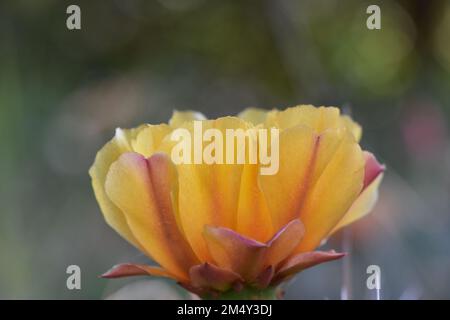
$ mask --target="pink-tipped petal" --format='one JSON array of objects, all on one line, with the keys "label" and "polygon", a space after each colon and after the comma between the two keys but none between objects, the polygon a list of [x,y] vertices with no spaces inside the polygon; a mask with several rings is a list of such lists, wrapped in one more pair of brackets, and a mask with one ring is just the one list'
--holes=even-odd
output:
[{"label": "pink-tipped petal", "polygon": [[333,250],[327,252],[321,251],[315,251],[297,254],[287,260],[283,266],[279,269],[274,278],[273,283],[278,283],[291,276],[303,270],[322,263],[342,258],[347,254],[345,253],[337,253]]},{"label": "pink-tipped petal", "polygon": [[230,229],[219,227],[205,226],[204,233],[203,233],[208,249],[216,264],[223,268],[231,270],[240,275],[246,280],[252,280],[258,275],[262,268],[267,245],[252,239],[243,236]]},{"label": "pink-tipped petal", "polygon": [[365,174],[364,179],[363,190],[375,180],[378,176],[380,174],[385,170],[385,166],[379,163],[373,154],[369,152],[365,151],[364,150],[365,166]]},{"label": "pink-tipped petal", "polygon": [[122,264],[116,265],[100,276],[103,278],[118,278],[132,276],[155,276],[162,277],[175,278],[165,270],[159,267],[154,267],[141,264],[137,264],[126,263]]},{"label": "pink-tipped petal", "polygon": [[229,270],[223,269],[208,263],[202,264],[191,267],[190,272],[191,285],[195,288],[206,289],[211,289],[219,291],[225,291],[229,289],[238,281],[242,281],[242,278],[237,274]]},{"label": "pink-tipped petal", "polygon": [[271,240],[267,243],[268,247],[266,255],[265,265],[271,265],[275,267],[282,261],[290,255],[299,244],[304,234],[305,230],[303,225],[299,219],[295,219],[290,222],[278,231]]}]

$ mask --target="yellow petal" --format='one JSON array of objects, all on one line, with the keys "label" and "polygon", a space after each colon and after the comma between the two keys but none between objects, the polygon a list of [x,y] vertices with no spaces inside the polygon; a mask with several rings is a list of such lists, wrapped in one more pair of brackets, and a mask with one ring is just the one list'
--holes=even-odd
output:
[{"label": "yellow petal", "polygon": [[274,126],[283,129],[291,128],[300,125],[306,126],[318,133],[328,129],[342,127],[342,123],[340,117],[340,112],[338,108],[332,107],[315,107],[311,105],[302,105],[300,106],[292,107],[280,112],[272,112],[267,116],[266,127],[270,127]]},{"label": "yellow petal", "polygon": [[345,128],[352,133],[356,141],[360,140],[362,134],[362,130],[361,126],[352,120],[349,116],[340,114],[340,110],[335,107],[315,107],[311,105],[300,105],[281,111],[272,111],[268,113],[267,112],[265,126],[268,127],[275,126],[281,129],[285,129],[300,125],[304,125],[313,129],[316,133],[320,133],[327,129],[338,128]]},{"label": "yellow petal", "polygon": [[348,212],[345,215],[331,233],[333,233],[346,225],[351,223],[367,214],[371,211],[377,200],[378,196],[378,187],[381,182],[385,168],[385,166],[379,163],[372,153],[364,151],[365,165],[365,169],[363,189],[361,193],[352,205]]},{"label": "yellow petal", "polygon": [[265,121],[268,111],[263,109],[257,108],[255,108],[251,107],[253,108],[248,108],[244,110],[238,114],[238,117],[244,120],[253,124],[253,125],[257,125],[262,123]]},{"label": "yellow petal", "polygon": [[165,124],[158,125],[147,125],[142,128],[136,136],[131,142],[133,151],[139,153],[145,157],[151,156],[158,148],[165,137],[171,132],[171,128]]},{"label": "yellow petal", "polygon": [[379,186],[383,178],[383,174],[380,174],[368,187],[364,189],[338,224],[332,231],[330,235],[334,233],[338,230],[342,228],[363,217],[371,211],[375,205],[378,198],[378,192]]},{"label": "yellow petal", "polygon": [[96,198],[106,221],[110,226],[124,238],[135,246],[141,249],[141,247],[131,232],[127,224],[123,213],[115,204],[110,201],[105,192],[104,186],[107,173],[111,164],[117,160],[122,153],[131,151],[131,141],[143,128],[142,126],[138,128],[129,130],[117,129],[115,137],[104,146],[97,154],[94,163],[89,171],[92,180],[92,184]]},{"label": "yellow petal", "polygon": [[172,274],[183,280],[188,280],[188,269],[198,262],[177,225],[171,195],[176,186],[176,172],[165,154],[158,153],[147,159],[136,153],[126,153],[121,156],[111,167],[107,176],[105,187],[108,196],[124,213],[131,231],[149,255],[165,269]]},{"label": "yellow petal", "polygon": [[360,125],[354,121],[348,116],[347,115],[343,115],[342,117],[341,115],[341,121],[346,128],[352,133],[356,141],[359,142],[361,138],[362,134],[362,129]]},{"label": "yellow petal", "polygon": [[193,111],[174,111],[170,120],[169,121],[169,125],[174,128],[180,127],[182,125],[186,122],[194,120],[206,120],[206,118],[202,113]]}]

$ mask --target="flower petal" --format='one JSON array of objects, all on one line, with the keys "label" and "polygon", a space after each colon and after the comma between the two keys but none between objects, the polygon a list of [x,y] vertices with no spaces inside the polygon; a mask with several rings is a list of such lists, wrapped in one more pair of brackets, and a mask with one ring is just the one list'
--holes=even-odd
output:
[{"label": "flower petal", "polygon": [[238,114],[238,117],[244,120],[253,124],[253,125],[257,125],[262,123],[265,121],[268,111],[263,109],[251,107],[244,110]]},{"label": "flower petal", "polygon": [[224,269],[208,263],[202,263],[204,264],[192,266],[189,272],[192,286],[203,289],[211,289],[221,291],[225,291],[231,288],[236,281],[242,281],[242,278],[237,274],[229,270]]},{"label": "flower petal", "polygon": [[202,113],[194,111],[174,111],[170,120],[169,119],[169,124],[172,128],[176,128],[181,126],[182,125],[186,122],[194,120],[206,120],[206,118]]},{"label": "flower petal", "polygon": [[259,165],[246,164],[243,169],[241,179],[239,194],[239,199],[237,217],[237,223],[236,230],[238,233],[261,242],[267,242],[274,233],[270,212],[267,203],[258,183],[258,179],[260,167]]},{"label": "flower petal", "polygon": [[385,166],[380,164],[372,153],[365,151],[364,150],[365,164],[365,171],[364,184],[363,188],[365,188],[371,184],[385,169]]},{"label": "flower petal", "polygon": [[330,233],[330,235],[334,233],[338,230],[344,227],[361,218],[367,214],[372,210],[375,205],[378,198],[378,192],[379,186],[383,178],[383,174],[381,172],[370,185],[365,188],[354,202],[342,219]]},{"label": "flower petal", "polygon": [[349,116],[340,114],[340,110],[335,107],[317,107],[310,105],[300,105],[294,107],[288,108],[282,111],[274,110],[267,113],[266,117],[265,126],[268,127],[274,126],[283,129],[291,128],[300,125],[307,126],[314,130],[315,133],[319,134],[326,130],[331,129],[345,128],[352,134],[358,143],[362,134],[362,130],[361,126],[352,120]]},{"label": "flower petal", "polygon": [[162,277],[174,278],[170,273],[160,267],[156,267],[142,264],[137,264],[126,263],[122,264],[116,265],[115,266],[100,276],[103,278],[118,278],[132,276],[149,275],[153,276]]},{"label": "flower petal", "polygon": [[340,116],[340,112],[338,108],[332,107],[315,107],[311,105],[299,105],[301,106],[292,107],[282,111],[271,112],[267,115],[266,124],[265,122],[266,127],[270,127],[274,126],[282,129],[286,129],[301,125],[306,126],[313,130],[314,132],[319,134],[328,129],[333,128],[339,128],[343,126]]},{"label": "flower petal", "polygon": [[311,267],[325,262],[335,260],[343,257],[347,254],[343,253],[337,253],[333,250],[328,252],[320,251],[316,251],[301,253],[294,256],[289,259],[277,272],[274,278],[273,283],[274,284],[278,283],[295,274],[303,270]]},{"label": "flower petal", "polygon": [[231,270],[242,276],[245,280],[250,281],[256,277],[262,269],[267,245],[249,238],[243,236],[230,229],[219,227],[205,226],[204,232],[203,234],[207,244],[210,253],[217,265],[223,268]]},{"label": "flower petal", "polygon": [[267,243],[268,247],[265,260],[265,264],[270,266],[271,265],[275,267],[289,255],[293,252],[300,242],[304,234],[304,227],[299,219],[295,219],[289,223],[284,227],[276,233],[276,235]]},{"label": "flower petal", "polygon": [[258,276],[254,282],[254,284],[253,285],[260,289],[264,289],[269,285],[272,280],[275,273],[275,269],[274,266],[270,265],[271,266],[266,267]]},{"label": "flower petal", "polygon": [[158,125],[145,125],[131,142],[132,147],[134,151],[146,157],[151,156],[158,148],[165,137],[171,132],[171,128],[167,124],[162,124]]},{"label": "flower petal", "polygon": [[361,138],[362,134],[362,129],[360,125],[351,119],[352,118],[346,115],[342,115],[341,117],[341,121],[344,125],[353,135],[356,141],[359,142]]},{"label": "flower petal", "polygon": [[[340,220],[349,208],[360,192],[363,183],[364,165],[363,155],[353,136],[345,128],[329,129],[317,134],[309,127],[299,125],[285,130],[280,134],[280,146],[279,171],[274,175],[260,176],[260,184],[272,216],[272,222],[276,230],[294,219],[300,218],[305,227],[306,232],[298,250],[310,251],[319,245],[321,241]],[[336,192],[337,188],[341,192]]]},{"label": "flower petal", "polygon": [[274,175],[260,175],[259,178],[260,185],[270,211],[274,230],[278,230],[294,219],[299,217],[299,213],[300,205],[303,201],[309,187],[309,176],[312,171],[312,166],[316,151],[316,137],[312,129],[304,126],[299,126],[285,130],[280,134],[279,143],[279,171]]},{"label": "flower petal", "polygon": [[177,225],[171,195],[176,186],[176,173],[169,160],[165,154],[158,153],[147,159],[137,153],[125,153],[110,167],[105,186],[107,195],[125,214],[130,229],[148,254],[164,268],[181,279],[188,279],[188,269],[198,262]]},{"label": "flower petal", "polygon": [[112,163],[116,161],[122,153],[131,151],[131,141],[143,128],[142,126],[138,128],[129,130],[125,130],[118,128],[116,131],[115,137],[104,146],[97,154],[94,163],[89,171],[89,175],[91,176],[93,189],[98,203],[106,221],[110,226],[124,238],[138,248],[143,249],[135,238],[127,224],[124,214],[107,196],[105,190],[105,182],[108,171]]},{"label": "flower petal", "polygon": [[[331,130],[323,133],[320,140],[320,146],[318,151],[315,169],[312,175],[309,191],[306,196],[299,216],[305,227],[305,235],[298,248],[298,252],[304,252],[314,250],[344,216],[354,201],[358,196],[362,188],[364,175],[364,161],[362,152],[359,146],[354,139],[353,135],[344,130],[343,132]],[[339,142],[337,148],[335,147],[338,140]]]},{"label": "flower petal", "polygon": [[[182,226],[188,240],[200,260],[212,262],[211,258],[202,234],[205,225],[210,224],[235,229],[236,225],[238,202],[243,164],[194,164],[178,164],[177,168],[179,180],[179,213]],[[202,121],[202,129],[204,133],[208,129],[218,129],[225,138],[227,129],[241,129],[246,130],[250,125],[239,118],[227,117],[211,121]],[[191,134],[192,140],[199,138],[193,123],[185,125]],[[212,142],[203,142],[203,149]],[[223,149],[227,144],[223,142]]]}]

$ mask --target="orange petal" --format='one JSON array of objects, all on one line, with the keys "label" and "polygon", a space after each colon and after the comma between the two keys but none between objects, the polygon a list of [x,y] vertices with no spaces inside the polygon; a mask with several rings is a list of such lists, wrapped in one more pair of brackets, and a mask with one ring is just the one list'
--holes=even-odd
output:
[{"label": "orange petal", "polygon": [[347,254],[343,253],[337,253],[332,250],[328,252],[320,251],[307,252],[298,254],[292,257],[279,269],[274,278],[273,283],[278,283],[295,274],[303,270],[322,263],[342,258]]},{"label": "orange petal", "polygon": [[108,197],[122,210],[133,234],[149,255],[164,268],[179,278],[188,279],[188,271],[191,266],[198,263],[190,247],[182,235],[176,222],[171,196],[176,186],[176,173],[169,160],[165,154],[156,154],[147,159],[137,153],[125,153],[110,168],[106,181],[106,190]]},{"label": "orange petal", "polygon": [[141,264],[137,264],[125,263],[123,264],[115,265],[115,266],[100,276],[103,278],[118,278],[132,276],[150,275],[152,276],[173,278],[175,277],[165,270],[159,267],[155,267],[147,265]]},{"label": "orange petal", "polygon": [[210,253],[217,265],[223,268],[231,270],[239,274],[246,280],[251,281],[259,274],[263,266],[263,262],[267,245],[249,238],[243,236],[230,229],[219,227],[205,226],[204,233],[203,233]]},{"label": "orange petal", "polygon": [[208,263],[203,264],[194,266],[190,269],[190,273],[191,285],[198,288],[205,289],[211,289],[221,291],[225,291],[231,288],[236,281],[242,281],[242,278],[237,274],[229,270],[224,269]]}]

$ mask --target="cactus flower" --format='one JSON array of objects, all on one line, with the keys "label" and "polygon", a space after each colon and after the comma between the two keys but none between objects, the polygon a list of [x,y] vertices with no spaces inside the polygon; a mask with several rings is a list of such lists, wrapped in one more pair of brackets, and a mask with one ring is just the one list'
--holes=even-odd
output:
[{"label": "cactus flower", "polygon": [[[273,110],[247,109],[237,116],[206,120],[201,114],[193,112],[175,112],[168,124],[144,125],[129,130],[117,129],[114,138],[99,151],[89,172],[96,198],[107,223],[125,239],[156,262],[158,266],[129,263],[119,264],[102,276],[108,278],[141,275],[167,277],[175,280],[185,288],[203,297],[215,297],[238,292],[262,292],[273,288],[302,270],[321,263],[341,258],[345,254],[332,251],[316,251],[321,243],[339,229],[362,217],[370,211],[375,203],[384,168],[371,153],[362,150],[359,144],[362,128],[334,107],[297,106],[283,111]],[[196,164],[174,163],[170,156],[175,143],[170,134],[180,127],[192,132],[194,121],[202,121],[203,127],[216,129],[225,133],[226,129],[275,128],[279,129],[279,166],[276,174],[262,175],[259,169],[261,163],[206,163]]]}]

